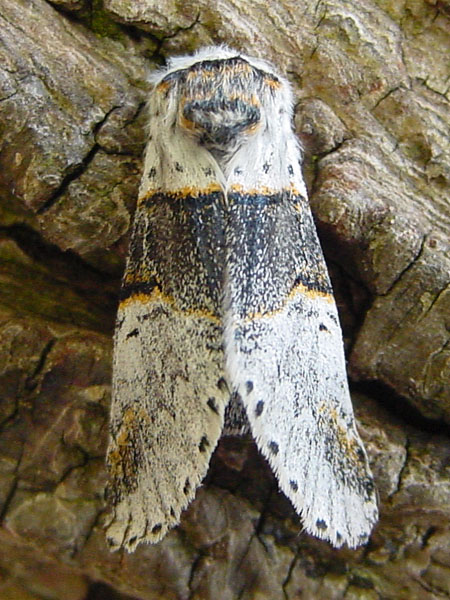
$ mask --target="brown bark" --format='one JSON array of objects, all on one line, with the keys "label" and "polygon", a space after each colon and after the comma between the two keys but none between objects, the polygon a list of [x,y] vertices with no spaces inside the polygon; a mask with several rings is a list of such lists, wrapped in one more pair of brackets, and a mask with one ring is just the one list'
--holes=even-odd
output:
[{"label": "brown bark", "polygon": [[[449,509],[450,501],[448,424],[450,420],[449,88],[450,4],[445,0],[365,0],[355,3],[344,0],[258,2],[156,1],[94,0],[0,0],[0,473],[2,598],[118,598],[122,592],[142,599],[382,599],[430,599],[450,597]],[[380,493],[381,518],[366,548],[339,551],[306,535],[261,458],[249,440],[222,440],[212,462],[210,475],[178,527],[156,546],[141,547],[132,555],[108,552],[102,530],[106,520],[104,452],[107,435],[112,331],[116,299],[127,243],[127,233],[139,183],[145,119],[146,74],[166,56],[220,41],[272,61],[291,78],[297,99],[296,128],[305,148],[305,170],[315,216],[331,271],[346,338],[354,403]]]}]

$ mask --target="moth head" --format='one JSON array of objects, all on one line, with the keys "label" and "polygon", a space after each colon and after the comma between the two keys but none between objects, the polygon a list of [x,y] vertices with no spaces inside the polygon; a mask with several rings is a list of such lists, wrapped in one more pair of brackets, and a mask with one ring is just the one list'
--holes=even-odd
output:
[{"label": "moth head", "polygon": [[273,94],[281,84],[278,78],[254,66],[247,60],[237,55],[223,59],[201,60],[183,69],[169,73],[159,84],[157,89],[176,95],[177,111],[176,124],[185,134],[195,137],[199,144],[205,147],[215,155],[231,155],[266,123],[261,101],[265,94]]}]

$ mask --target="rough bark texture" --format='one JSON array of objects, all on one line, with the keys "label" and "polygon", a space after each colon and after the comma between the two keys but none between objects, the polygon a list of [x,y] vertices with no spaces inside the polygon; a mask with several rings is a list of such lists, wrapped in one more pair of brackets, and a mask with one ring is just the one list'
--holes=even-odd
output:
[{"label": "rough bark texture", "polygon": [[[449,0],[313,0],[245,1],[103,0],[0,0],[0,406],[1,598],[72,600],[133,597],[147,600],[270,599],[433,599],[450,597],[450,500],[448,424],[450,420],[449,86],[450,10]],[[108,553],[102,528],[106,521],[104,453],[107,434],[112,331],[118,286],[127,244],[126,236],[139,182],[144,137],[146,74],[167,55],[189,51],[210,42],[223,42],[273,61],[292,81],[297,97],[296,126],[305,148],[305,165],[312,205],[333,277],[346,337],[355,406],[380,493],[381,518],[367,548],[339,551],[302,533],[297,519],[250,440],[223,440],[216,452],[208,479],[177,529],[155,547],[140,547],[134,555]]]}]

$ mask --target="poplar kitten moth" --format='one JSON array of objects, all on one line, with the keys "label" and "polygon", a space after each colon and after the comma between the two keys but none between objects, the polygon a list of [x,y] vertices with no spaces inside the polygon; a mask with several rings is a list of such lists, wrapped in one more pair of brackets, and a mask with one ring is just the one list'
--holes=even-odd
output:
[{"label": "poplar kitten moth", "polygon": [[344,543],[352,548],[365,543],[378,516],[374,485],[366,453],[356,428],[348,387],[341,331],[331,285],[313,221],[302,176],[300,146],[292,130],[293,98],[288,82],[267,63],[222,46],[204,48],[192,56],[173,58],[165,69],[154,74],[149,106],[149,132],[144,169],[117,315],[113,372],[113,394],[107,463],[110,475],[108,494],[114,512],[106,534],[111,548],[133,551],[140,542],[156,543],[179,522],[182,510],[189,504],[207,471],[210,457],[224,428],[235,433],[249,429],[308,532],[340,548]]}]

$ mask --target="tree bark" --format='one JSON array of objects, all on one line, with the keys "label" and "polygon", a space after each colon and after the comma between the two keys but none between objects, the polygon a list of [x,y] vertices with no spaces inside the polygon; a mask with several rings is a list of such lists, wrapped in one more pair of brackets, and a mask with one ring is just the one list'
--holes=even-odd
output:
[{"label": "tree bark", "polygon": [[[82,599],[135,597],[144,600],[271,599],[430,599],[450,597],[449,504],[450,343],[449,162],[450,3],[446,0],[390,0],[221,1],[214,5],[207,1],[93,0],[0,0],[0,415],[1,597]],[[142,546],[133,554],[108,552],[103,533],[109,512],[103,496],[106,480],[104,457],[107,435],[113,323],[130,222],[137,194],[145,136],[145,102],[148,92],[147,76],[165,57],[213,43],[224,43],[275,63],[291,80],[296,97],[296,129],[306,152],[304,168],[316,221],[330,269],[345,336],[353,401],[379,491],[381,516],[368,545],[357,550],[336,549],[307,535],[251,440],[224,438],[215,453],[207,479],[177,528],[156,546]]]}]

